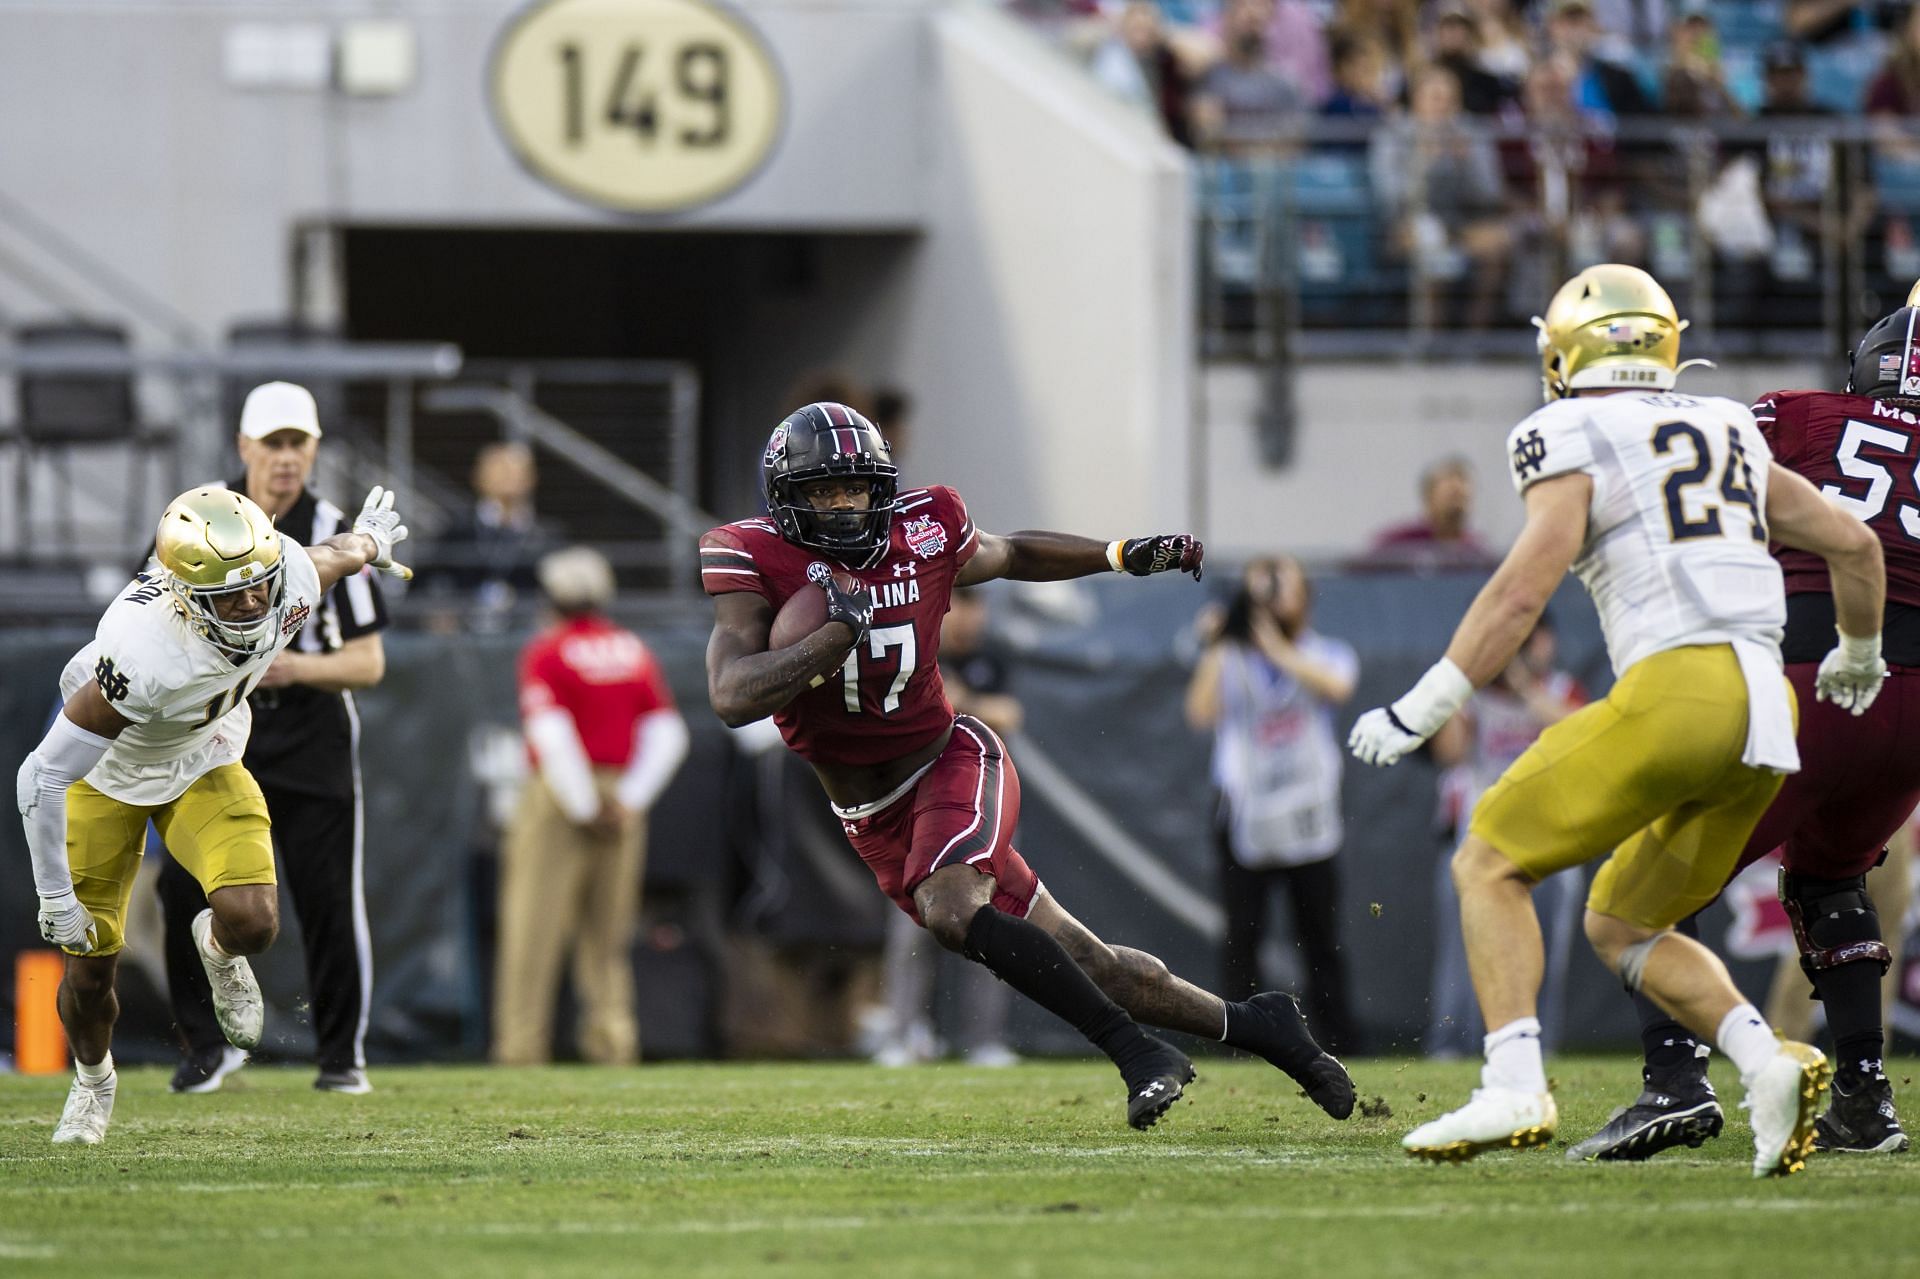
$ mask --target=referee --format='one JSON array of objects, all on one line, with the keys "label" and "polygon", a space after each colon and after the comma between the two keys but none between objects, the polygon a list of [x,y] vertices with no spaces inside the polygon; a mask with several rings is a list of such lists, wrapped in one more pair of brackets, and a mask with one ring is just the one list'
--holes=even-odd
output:
[{"label": "referee", "polygon": [[[371,572],[340,580],[298,637],[263,674],[249,699],[254,722],[243,762],[264,791],[282,875],[300,924],[318,1054],[317,1089],[354,1094],[369,1092],[364,1056],[372,980],[371,945],[365,905],[362,854],[363,819],[358,754],[359,723],[352,692],[379,683],[385,666],[381,636],[388,614]],[[273,381],[255,388],[244,402],[237,445],[245,473],[228,487],[245,493],[274,519],[278,528],[303,545],[313,545],[349,526],[343,511],[307,490],[321,434],[314,398],[304,387]],[[169,857],[163,862],[157,885],[165,920],[167,970],[172,1007],[185,1055],[170,1084],[174,1092],[211,1092],[246,1058],[228,1045],[215,1020],[207,980],[190,932],[191,921],[207,904],[198,883]]]}]

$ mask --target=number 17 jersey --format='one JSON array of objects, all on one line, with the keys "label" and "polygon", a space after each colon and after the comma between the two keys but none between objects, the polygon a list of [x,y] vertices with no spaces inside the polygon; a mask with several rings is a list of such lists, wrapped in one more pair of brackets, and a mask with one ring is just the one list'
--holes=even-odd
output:
[{"label": "number 17 jersey", "polygon": [[1728,399],[1667,392],[1573,397],[1553,402],[1525,419],[1509,436],[1509,466],[1515,487],[1522,495],[1535,483],[1569,473],[1586,473],[1593,481],[1584,544],[1573,566],[1599,613],[1613,670],[1617,677],[1645,657],[1674,648],[1751,639],[1777,650],[1786,618],[1781,569],[1769,553],[1765,517],[1770,451],[1749,407]]},{"label": "number 17 jersey", "polygon": [[866,636],[853,647],[841,669],[822,677],[772,716],[789,747],[812,764],[868,766],[905,756],[937,739],[954,720],[954,711],[945,694],[937,662],[940,633],[957,574],[977,550],[976,530],[958,493],[939,486],[898,493],[885,553],[868,567],[855,568],[786,541],[771,518],[746,519],[711,530],[699,541],[703,587],[710,596],[749,591],[765,599],[775,613],[799,590],[817,590],[809,576],[815,565],[852,575],[868,585],[874,601],[873,622]]}]

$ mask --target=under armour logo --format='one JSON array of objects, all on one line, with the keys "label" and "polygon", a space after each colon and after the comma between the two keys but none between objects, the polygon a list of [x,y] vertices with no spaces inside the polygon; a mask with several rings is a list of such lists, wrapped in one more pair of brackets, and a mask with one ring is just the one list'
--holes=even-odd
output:
[{"label": "under armour logo", "polygon": [[1524,479],[1543,470],[1547,451],[1546,443],[1536,427],[1516,441],[1513,452],[1513,467],[1517,478]]},{"label": "under armour logo", "polygon": [[127,677],[117,672],[113,660],[103,656],[97,662],[94,675],[103,695],[110,703],[123,700],[128,696],[130,689],[129,681]]},{"label": "under armour logo", "polygon": [[1152,1082],[1141,1090],[1139,1097],[1150,1097],[1166,1091],[1164,1082],[1157,1080]]},{"label": "under armour logo", "polygon": [[893,575],[897,577],[911,577],[917,575],[917,565],[913,562],[897,562],[891,566]]}]

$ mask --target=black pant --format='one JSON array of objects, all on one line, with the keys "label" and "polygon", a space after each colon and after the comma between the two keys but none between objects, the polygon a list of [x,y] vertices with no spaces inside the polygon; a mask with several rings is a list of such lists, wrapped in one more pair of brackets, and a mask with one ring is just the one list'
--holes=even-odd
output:
[{"label": "black pant", "polygon": [[1339,886],[1336,857],[1294,867],[1254,870],[1241,866],[1233,857],[1225,823],[1216,828],[1222,902],[1227,921],[1222,954],[1222,998],[1239,1001],[1261,989],[1257,955],[1267,929],[1268,904],[1274,884],[1285,884],[1291,901],[1295,936],[1307,978],[1304,1002],[1314,1038],[1331,1051],[1354,1051],[1357,1037],[1348,1006],[1343,960],[1338,945]]},{"label": "black pant", "polygon": [[[360,808],[357,796],[319,797],[262,786],[270,816],[279,869],[298,918],[304,943],[309,994],[321,1072],[341,1072],[364,1065],[364,1036],[371,981],[371,953],[360,870]],[[158,890],[165,921],[165,957],[173,1016],[184,1047],[191,1053],[214,1050],[226,1042],[213,1013],[209,984],[190,931],[191,921],[208,903],[198,882],[168,856],[159,873]]]}]

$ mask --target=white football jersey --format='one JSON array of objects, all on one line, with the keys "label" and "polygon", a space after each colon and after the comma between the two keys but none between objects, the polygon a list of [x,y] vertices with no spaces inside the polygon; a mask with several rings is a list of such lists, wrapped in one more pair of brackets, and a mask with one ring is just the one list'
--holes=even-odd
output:
[{"label": "white football jersey", "polygon": [[1770,451],[1748,407],[1731,400],[1666,391],[1567,398],[1544,406],[1515,428],[1508,439],[1511,476],[1519,493],[1542,480],[1577,471],[1593,477],[1585,543],[1573,567],[1595,601],[1616,677],[1647,656],[1673,648],[1751,639],[1777,650],[1786,615],[1782,574],[1768,550],[1765,516]]},{"label": "white football jersey", "polygon": [[286,579],[282,628],[268,649],[239,662],[196,633],[174,598],[157,577],[141,573],[109,607],[99,623],[95,639],[69,660],[59,683],[63,702],[89,680],[97,682],[111,707],[131,722],[85,779],[104,794],[130,804],[149,806],[170,802],[207,771],[242,759],[253,721],[247,695],[280,651],[291,643],[321,600],[317,571],[305,549],[282,534],[280,539]]}]

